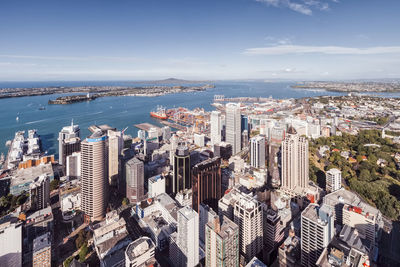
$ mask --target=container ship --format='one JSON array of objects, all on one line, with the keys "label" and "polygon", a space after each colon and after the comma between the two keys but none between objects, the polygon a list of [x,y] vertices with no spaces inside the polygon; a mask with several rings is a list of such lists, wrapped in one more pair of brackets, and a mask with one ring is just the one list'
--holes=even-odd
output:
[{"label": "container ship", "polygon": [[164,108],[161,106],[157,106],[157,107],[156,111],[152,111],[150,112],[150,116],[151,116],[158,119],[167,120],[168,118],[167,114],[166,113],[165,108]]}]

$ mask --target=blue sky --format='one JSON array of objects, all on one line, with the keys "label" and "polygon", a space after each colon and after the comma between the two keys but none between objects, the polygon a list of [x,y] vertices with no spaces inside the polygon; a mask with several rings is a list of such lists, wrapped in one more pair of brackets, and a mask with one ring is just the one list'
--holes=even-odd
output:
[{"label": "blue sky", "polygon": [[400,78],[400,15],[400,0],[204,0],[103,0],[34,0],[2,0],[0,4],[0,81],[67,80],[130,80],[159,79],[171,77],[191,79],[266,79],[323,80],[377,78]]}]

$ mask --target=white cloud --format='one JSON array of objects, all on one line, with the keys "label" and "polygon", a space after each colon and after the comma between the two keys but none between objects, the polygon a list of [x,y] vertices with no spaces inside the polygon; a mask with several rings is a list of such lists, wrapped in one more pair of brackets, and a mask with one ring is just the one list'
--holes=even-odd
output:
[{"label": "white cloud", "polygon": [[312,46],[290,45],[279,45],[275,46],[255,48],[249,48],[244,51],[244,54],[251,55],[275,55],[298,54],[308,54],[315,53],[333,55],[361,55],[384,54],[400,54],[400,46],[383,46],[363,48],[348,47],[334,46]]},{"label": "white cloud", "polygon": [[[294,11],[305,15],[309,15],[309,16],[313,14],[313,10],[317,10],[326,11],[330,9],[329,3],[325,0],[254,0],[257,2],[263,3],[269,6],[277,7],[282,8],[288,8]],[[336,0],[332,0],[333,2],[338,3],[338,1]]]}]

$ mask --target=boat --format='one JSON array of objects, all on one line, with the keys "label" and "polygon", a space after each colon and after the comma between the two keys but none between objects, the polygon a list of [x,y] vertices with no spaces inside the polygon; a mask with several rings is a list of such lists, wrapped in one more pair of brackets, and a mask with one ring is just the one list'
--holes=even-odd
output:
[{"label": "boat", "polygon": [[17,121],[19,121],[19,117],[17,115],[16,120]]},{"label": "boat", "polygon": [[43,106],[41,106],[40,105],[39,110],[45,110],[47,109]]},{"label": "boat", "polygon": [[150,112],[150,116],[155,118],[163,120],[167,120],[168,118],[167,114],[166,113],[165,108],[161,106],[157,106],[157,107],[156,111],[152,111]]}]

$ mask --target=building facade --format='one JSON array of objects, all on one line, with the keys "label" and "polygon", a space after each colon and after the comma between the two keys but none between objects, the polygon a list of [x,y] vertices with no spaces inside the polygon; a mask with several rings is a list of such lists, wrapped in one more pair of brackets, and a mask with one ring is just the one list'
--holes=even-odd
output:
[{"label": "building facade", "polygon": [[226,105],[226,142],[232,145],[232,153],[235,154],[241,151],[241,123],[240,108],[240,104],[233,103],[229,103],[227,104]]},{"label": "building facade", "polygon": [[213,221],[206,224],[205,235],[205,250],[206,266],[211,267],[226,266],[239,267],[239,227],[225,216],[223,216],[221,223],[218,216],[216,216]]},{"label": "building facade", "polygon": [[84,140],[81,144],[81,207],[85,215],[85,220],[100,220],[104,217],[108,201],[108,146],[108,137],[101,132],[96,132]]},{"label": "building facade", "polygon": [[282,162],[281,173],[282,171],[281,179],[282,177],[281,185],[284,189],[293,190],[296,188],[307,188],[309,183],[309,169],[308,146],[308,141],[305,137],[301,137],[295,132],[294,128],[289,128],[287,136],[282,143]]},{"label": "building facade", "polygon": [[221,197],[222,192],[221,187],[221,159],[218,157],[214,157],[216,158],[209,159],[195,165],[192,170],[192,207],[197,213],[199,210],[199,206],[201,203],[205,203],[215,210],[219,209],[218,208],[218,202]]},{"label": "building facade", "polygon": [[30,184],[29,191],[29,195],[30,209],[33,210],[40,210],[46,208],[50,203],[50,180],[49,176],[45,175],[42,175],[37,178],[36,178],[34,182]]},{"label": "building facade", "polygon": [[59,133],[58,142],[59,140],[59,164],[64,165],[65,167],[66,157],[67,156],[72,154],[72,153],[80,150],[80,129],[78,125],[74,125],[72,121],[70,126],[66,126],[62,128],[62,129]]},{"label": "building facade", "polygon": [[326,190],[328,193],[336,191],[340,189],[341,187],[341,177],[342,179],[341,171],[335,168],[331,169],[326,172]]},{"label": "building facade", "polygon": [[222,129],[221,122],[221,112],[217,111],[212,111],[210,116],[211,130],[211,144],[214,145],[219,143],[222,141],[222,137],[221,133]]},{"label": "building facade", "polygon": [[265,168],[265,138],[261,136],[257,136],[250,139],[250,163],[251,167],[256,168]]},{"label": "building facade", "polygon": [[302,266],[315,266],[318,259],[323,251],[328,245],[334,235],[334,224],[333,209],[329,206],[324,204],[320,207],[316,204],[309,204],[306,209],[302,212],[301,217],[301,262]]},{"label": "building facade", "polygon": [[192,267],[196,266],[199,262],[199,218],[198,214],[194,210],[189,207],[184,207],[178,211],[178,224],[177,245],[179,249],[179,262],[178,266],[183,266]]},{"label": "building facade", "polygon": [[144,196],[144,162],[135,157],[128,161],[125,165],[126,185],[126,196],[131,203],[135,204],[143,200]]},{"label": "building facade", "polygon": [[184,146],[178,146],[174,155],[174,169],[173,167],[174,174],[172,184],[172,192],[175,194],[179,192],[192,187],[191,177],[190,160],[190,155],[188,147]]}]

